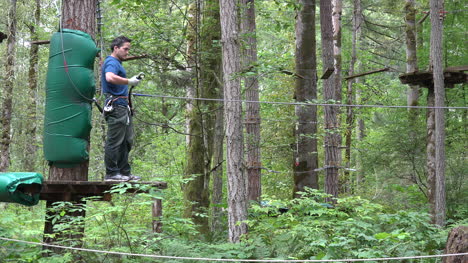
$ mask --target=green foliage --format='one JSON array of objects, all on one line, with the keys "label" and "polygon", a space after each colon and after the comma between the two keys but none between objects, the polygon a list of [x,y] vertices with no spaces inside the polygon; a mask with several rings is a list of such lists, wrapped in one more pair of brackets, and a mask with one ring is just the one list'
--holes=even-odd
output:
[{"label": "green foliage", "polygon": [[[327,195],[313,190],[304,193],[302,198],[289,201],[282,201],[267,199],[270,206],[252,206],[252,216],[249,221],[250,230],[248,243],[260,245],[264,256],[278,258],[319,259],[390,257],[429,254],[434,254],[442,251],[446,233],[427,223],[428,215],[423,213],[415,212],[400,211],[393,213],[387,211],[385,207],[357,197],[338,199],[335,208],[330,208],[322,203]],[[278,209],[285,206],[289,208],[288,212],[278,213]]]}]

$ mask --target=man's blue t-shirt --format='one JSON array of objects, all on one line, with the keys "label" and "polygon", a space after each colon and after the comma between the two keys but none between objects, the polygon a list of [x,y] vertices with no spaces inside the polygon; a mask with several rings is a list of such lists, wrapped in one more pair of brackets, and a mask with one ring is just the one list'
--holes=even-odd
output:
[{"label": "man's blue t-shirt", "polygon": [[[108,56],[105,60],[104,65],[103,63],[102,69],[101,80],[103,93],[111,94],[114,97],[123,96],[128,97],[128,85],[118,85],[107,82],[105,76],[106,72],[111,72],[121,77],[126,78],[126,71],[122,65],[121,61],[114,57]],[[116,104],[123,105],[128,105],[128,99],[119,99],[113,102]]]}]

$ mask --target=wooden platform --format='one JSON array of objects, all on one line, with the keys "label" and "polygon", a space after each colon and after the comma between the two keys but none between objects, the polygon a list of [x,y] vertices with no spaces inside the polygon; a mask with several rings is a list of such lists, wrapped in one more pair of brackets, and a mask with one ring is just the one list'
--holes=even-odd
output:
[{"label": "wooden platform", "polygon": [[[85,197],[98,197],[97,200],[110,201],[112,197],[112,194],[108,192],[114,185],[124,182],[102,181],[43,181],[42,188],[40,194],[40,200],[57,201],[78,201]],[[129,183],[133,185],[148,185],[155,188],[162,189],[167,189],[167,183],[158,181],[152,182],[130,181],[125,183]],[[126,192],[145,192],[138,188],[131,188]]]},{"label": "wooden platform", "polygon": [[[428,71],[418,71],[416,72],[403,74],[399,76],[401,83],[406,84],[415,85],[419,85],[419,86],[428,88],[433,86],[433,76],[432,72]],[[464,72],[468,71],[468,66],[459,66],[457,67],[449,67],[444,70],[444,82],[447,88],[451,88],[455,84],[465,83],[468,82],[468,74]]]}]

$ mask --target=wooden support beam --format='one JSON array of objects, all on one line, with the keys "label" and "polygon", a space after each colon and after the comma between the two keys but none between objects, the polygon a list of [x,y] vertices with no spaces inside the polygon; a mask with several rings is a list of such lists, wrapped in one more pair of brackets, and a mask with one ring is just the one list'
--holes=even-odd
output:
[{"label": "wooden support beam", "polygon": [[161,233],[162,231],[162,224],[161,220],[162,214],[162,200],[160,199],[154,199],[154,200],[152,208],[153,223],[152,221],[153,229],[153,233]]},{"label": "wooden support beam", "polygon": [[385,68],[374,70],[357,74],[345,77],[344,79],[346,80],[350,80],[351,79],[363,76],[377,73],[382,72],[388,71],[390,69],[389,67],[385,67]]},{"label": "wooden support beam", "polygon": [[50,41],[48,40],[40,40],[36,41],[31,41],[30,43],[33,45],[41,45],[50,44]]},{"label": "wooden support beam", "polygon": [[328,79],[334,71],[334,68],[327,68],[324,72],[322,76],[321,75],[321,79]]},{"label": "wooden support beam", "polygon": [[149,57],[148,56],[147,54],[143,54],[143,55],[132,56],[128,56],[122,61],[128,61],[140,59]]}]

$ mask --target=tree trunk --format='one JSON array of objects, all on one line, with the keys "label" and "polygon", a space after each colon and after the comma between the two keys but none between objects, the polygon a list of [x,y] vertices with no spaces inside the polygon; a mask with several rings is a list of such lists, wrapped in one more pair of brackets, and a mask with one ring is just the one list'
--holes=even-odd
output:
[{"label": "tree trunk", "polygon": [[[435,109],[431,108],[427,108],[426,117],[426,129],[427,133],[426,138],[426,171],[427,175],[428,195],[430,209],[431,221],[433,223],[435,223],[435,185],[436,171],[435,167],[436,162],[435,147]],[[427,102],[427,107],[434,107],[435,101],[434,91],[433,87],[428,87]]]},{"label": "tree trunk", "polygon": [[223,63],[223,70],[225,109],[226,132],[227,162],[228,198],[228,214],[229,240],[234,243],[239,242],[242,236],[247,233],[247,226],[244,222],[247,218],[247,200],[248,196],[247,189],[247,179],[245,175],[245,169],[243,161],[243,144],[242,111],[240,81],[236,75],[240,70],[240,43],[237,4],[237,0],[221,0],[220,5],[221,27]]},{"label": "tree trunk", "polygon": [[[29,66],[29,71],[28,76],[29,80],[28,101],[27,109],[28,119],[28,123],[26,130],[26,137],[28,140],[24,157],[24,164],[25,170],[33,172],[35,168],[37,147],[36,132],[37,128],[36,123],[37,123],[36,100],[37,93],[36,95],[38,76],[38,57],[39,45],[31,45],[30,49]],[[34,15],[34,20],[29,27],[32,41],[38,41],[38,36],[36,32],[36,25],[40,25],[40,7],[40,0],[35,0],[36,5]]]},{"label": "tree trunk", "polygon": [[[342,71],[342,65],[341,36],[342,38],[341,29],[342,7],[342,0],[332,0],[333,9],[332,13],[333,35],[333,40],[334,72],[334,99],[337,103],[341,103],[342,97],[342,79],[341,75]],[[336,157],[336,164],[341,168],[342,158],[341,143],[342,145],[341,128],[341,120],[340,116],[341,112],[341,107],[335,107],[334,112],[336,120],[334,126],[334,133],[333,135],[337,148],[334,148],[335,153]],[[336,179],[338,180],[338,189],[343,189],[340,191],[344,192],[345,189],[340,188],[340,180]],[[338,176],[339,176],[339,169],[338,172]]]},{"label": "tree trunk", "polygon": [[[209,224],[207,215],[209,207],[209,182],[212,168],[213,144],[213,140],[215,129],[216,112],[218,104],[212,101],[202,101],[198,100],[192,102],[187,114],[189,121],[186,175],[193,176],[192,180],[188,181],[185,187],[184,193],[187,201],[185,216],[191,217],[198,226],[201,233],[209,235]],[[219,80],[221,59],[219,47],[213,46],[213,42],[219,41],[220,37],[219,6],[217,1],[211,0],[204,3],[203,11],[199,0],[191,9],[191,19],[189,23],[190,28],[189,33],[189,60],[193,63],[190,67],[195,70],[195,76],[193,96],[200,98],[219,98]]]},{"label": "tree trunk", "polygon": [[[325,192],[336,198],[338,195],[338,175],[340,164],[339,134],[338,115],[338,107],[328,106],[324,106],[325,120],[325,137],[324,141],[325,153]],[[322,42],[322,53],[323,67],[324,69],[334,68],[333,37],[332,10],[332,5],[330,1],[320,0],[320,18]],[[323,84],[324,90],[324,99],[326,103],[336,103],[335,78],[336,71],[329,78],[325,79]]]},{"label": "tree trunk", "polygon": [[[446,245],[445,254],[467,253],[468,249],[468,226],[461,226],[454,228],[450,231]],[[464,263],[467,261],[468,257],[466,254],[461,256],[445,257],[443,259],[443,263]]]},{"label": "tree trunk", "polygon": [[[95,18],[96,10],[96,0],[85,0],[81,1],[65,0],[62,7],[62,27],[76,30],[80,30],[88,34],[93,38],[95,34],[96,22]],[[50,168],[48,180],[66,180],[87,181],[88,177],[88,168],[89,162],[87,161],[75,167],[71,168],[60,168],[53,166]]]},{"label": "tree trunk", "polygon": [[[187,111],[188,124],[187,137],[187,165],[185,170],[186,178],[190,178],[184,187],[184,197],[186,201],[185,207],[184,216],[192,219],[202,234],[209,234],[208,217],[206,215],[209,204],[208,176],[205,172],[205,168],[207,149],[204,143],[205,132],[202,113],[204,101],[196,100],[190,102]],[[188,92],[192,97],[201,98],[203,93],[203,84],[200,75],[200,41],[199,37],[200,19],[200,1],[197,1],[190,6],[188,26],[188,52],[189,66],[193,74],[193,90]]]},{"label": "tree trunk", "polygon": [[[406,17],[405,15],[406,29],[406,72],[410,73],[418,71],[417,60],[416,32],[416,15],[415,0],[406,0],[405,9]],[[407,106],[414,106],[418,105],[419,91],[418,86],[410,85],[407,92]],[[415,115],[417,118],[417,113],[416,109],[411,109],[410,107],[409,111],[412,112],[416,111]],[[410,118],[410,122],[412,121]]]},{"label": "tree trunk", "polygon": [[[224,107],[222,107],[216,111],[216,119],[214,141],[214,146],[213,161],[214,169],[212,173],[213,180],[212,203],[212,215],[211,230],[213,233],[222,232],[222,209],[221,205],[223,200],[223,169],[224,157],[223,153],[224,149],[223,145],[224,137],[224,113],[223,111]],[[220,97],[223,97],[223,94],[220,94]]]},{"label": "tree trunk", "polygon": [[[246,110],[245,124],[246,130],[246,146],[247,166],[248,188],[249,200],[260,201],[261,193],[261,172],[260,131],[260,108],[259,103],[246,103]],[[241,29],[245,39],[244,42],[246,46],[244,49],[243,61],[244,71],[248,68],[252,68],[256,72],[257,54],[256,25],[255,10],[255,4],[254,0],[242,0],[242,10]],[[253,76],[248,76],[244,78],[247,101],[259,101],[259,92],[258,75]]]},{"label": "tree trunk", "polygon": [[[64,0],[62,8],[62,14],[61,18],[62,28],[74,29],[75,30],[80,30],[88,34],[93,38],[95,34],[96,24],[96,0],[84,0],[80,1]],[[75,167],[69,168],[60,168],[53,166],[50,167],[48,180],[55,181],[88,181],[88,171],[89,161],[86,161]],[[46,221],[44,231],[45,234],[53,234],[53,223]],[[85,209],[77,212],[71,213],[73,216],[77,216],[85,217]],[[81,232],[73,237],[78,241],[78,247],[81,243],[81,237],[84,230],[83,228]],[[45,241],[52,242],[61,237],[58,235],[53,238],[45,238]],[[52,207],[52,202],[48,201],[46,206],[48,209]]]},{"label": "tree trunk", "polygon": [[[317,64],[316,60],[315,19],[315,13],[316,5],[315,1],[300,0],[301,8],[297,14],[296,29],[296,49],[295,53],[296,73],[302,77],[296,78],[295,89],[295,97],[296,101],[305,103],[317,99]],[[296,199],[301,196],[297,192],[304,192],[306,187],[315,189],[319,189],[318,182],[318,175],[316,171],[318,167],[317,136],[317,106],[295,106],[295,111],[297,119],[295,134],[296,140],[296,148],[294,152],[294,184],[293,195]]]},{"label": "tree trunk", "polygon": [[[361,5],[360,0],[354,0],[353,9],[353,17],[352,24],[353,22],[352,39],[352,47],[350,63],[349,70],[349,76],[354,75],[356,65],[358,62],[357,52],[358,48],[358,42],[360,38],[361,30]],[[351,169],[351,160],[353,131],[355,124],[355,120],[354,111],[353,107],[346,107],[346,119],[345,142],[345,162],[346,168]],[[346,99],[346,104],[351,105],[355,103],[354,84],[360,80],[357,78],[350,78],[347,84]],[[347,180],[348,187],[351,188],[353,184],[349,170],[344,170],[344,176]],[[348,191],[352,191],[354,189],[348,189]]]},{"label": "tree trunk", "polygon": [[3,98],[2,109],[2,113],[0,122],[1,126],[0,151],[0,172],[4,172],[8,170],[10,163],[11,124],[13,91],[14,85],[15,73],[14,69],[15,65],[16,33],[16,26],[17,22],[16,17],[17,0],[10,0],[10,4],[9,8],[8,17],[7,46],[5,69],[5,77],[4,82],[5,84],[2,96]]},{"label": "tree trunk", "polygon": [[[418,71],[417,60],[416,31],[416,15],[415,0],[406,0],[405,9],[405,18],[406,26],[405,30],[406,36],[406,72],[410,73]],[[414,161],[418,156],[419,151],[417,137],[417,121],[419,114],[419,110],[415,108],[408,108],[408,114],[409,130],[408,135],[410,139],[409,149],[410,147],[409,159]],[[416,85],[409,85],[407,91],[407,106],[417,106],[419,97],[419,87]],[[415,168],[410,173],[413,178],[417,178]]]},{"label": "tree trunk", "polygon": [[444,109],[440,108],[444,106],[445,94],[443,67],[443,58],[442,54],[443,50],[443,10],[444,12],[443,0],[430,0],[431,36],[431,45],[430,50],[432,65],[435,100],[435,140],[436,162],[435,194],[435,224],[441,227],[445,225],[446,206],[445,187],[445,130]]}]

